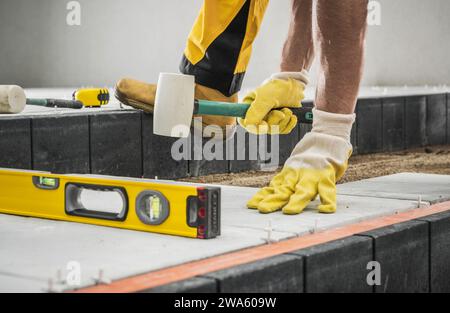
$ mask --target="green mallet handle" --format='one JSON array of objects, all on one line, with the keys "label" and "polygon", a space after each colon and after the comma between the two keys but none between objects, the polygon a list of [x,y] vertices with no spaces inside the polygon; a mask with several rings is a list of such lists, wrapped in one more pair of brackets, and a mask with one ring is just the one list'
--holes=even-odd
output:
[{"label": "green mallet handle", "polygon": [[[204,115],[227,116],[244,118],[250,106],[249,104],[243,103],[232,103],[211,101],[201,100],[195,100],[194,110],[194,114]],[[299,108],[291,109],[298,118],[299,123],[311,124],[313,120],[312,108],[303,107]]]},{"label": "green mallet handle", "polygon": [[48,107],[68,108],[75,109],[79,109],[83,108],[83,103],[79,101],[71,100],[49,99],[27,99],[26,103],[30,105],[34,105]]}]

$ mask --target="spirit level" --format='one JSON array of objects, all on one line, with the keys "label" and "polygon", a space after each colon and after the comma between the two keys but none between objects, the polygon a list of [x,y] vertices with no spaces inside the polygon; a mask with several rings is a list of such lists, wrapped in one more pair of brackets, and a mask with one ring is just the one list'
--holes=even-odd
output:
[{"label": "spirit level", "polygon": [[220,188],[173,182],[162,182],[153,180],[124,178],[90,175],[63,175],[46,172],[8,169],[0,168],[0,213],[91,224],[135,230],[204,239],[214,238],[220,235]]}]

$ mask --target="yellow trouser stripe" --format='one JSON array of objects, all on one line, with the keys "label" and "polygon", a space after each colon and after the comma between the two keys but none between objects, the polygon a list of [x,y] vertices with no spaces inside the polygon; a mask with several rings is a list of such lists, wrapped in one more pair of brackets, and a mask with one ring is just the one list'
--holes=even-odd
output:
[{"label": "yellow trouser stripe", "polygon": [[[187,45],[184,53],[186,58],[194,65],[201,61],[204,57],[208,48],[227,28],[245,4],[246,0],[205,0],[199,15],[196,20],[187,41]],[[250,59],[252,48],[252,44],[259,30],[269,0],[248,0],[251,1],[246,31],[234,73],[241,73],[245,72]]]}]

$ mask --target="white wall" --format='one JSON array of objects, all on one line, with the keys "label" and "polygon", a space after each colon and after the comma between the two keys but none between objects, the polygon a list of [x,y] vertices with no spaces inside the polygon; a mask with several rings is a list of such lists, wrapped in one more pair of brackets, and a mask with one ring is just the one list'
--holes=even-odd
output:
[{"label": "white wall", "polygon": [[[66,23],[66,0],[0,0],[0,84],[16,83],[26,87],[83,86],[90,85],[113,85],[115,81],[124,76],[130,76],[149,81],[156,81],[159,71],[177,71],[186,38],[201,4],[201,0],[79,0],[82,6],[82,26],[69,27]],[[450,17],[450,0],[380,0],[382,11],[382,25],[369,27],[366,69],[364,85],[397,85],[450,84]],[[281,47],[285,38],[288,25],[290,0],[271,0],[259,37],[254,45],[254,53],[244,86],[254,86],[278,69]]]},{"label": "white wall", "polygon": [[378,27],[370,27],[368,36],[366,73],[365,78],[365,84],[396,85],[450,84],[450,0],[381,0],[382,8],[382,25]]}]

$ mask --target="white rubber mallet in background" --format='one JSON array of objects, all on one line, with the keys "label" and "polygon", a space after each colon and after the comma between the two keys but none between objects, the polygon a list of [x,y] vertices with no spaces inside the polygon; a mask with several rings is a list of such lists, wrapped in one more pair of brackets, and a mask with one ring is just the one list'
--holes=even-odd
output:
[{"label": "white rubber mallet in background", "polygon": [[0,114],[11,114],[20,113],[24,110],[26,105],[32,105],[44,107],[55,108],[62,108],[79,109],[83,108],[83,102],[76,100],[52,99],[44,99],[26,98],[25,92],[20,86],[12,85],[0,85]]},{"label": "white rubber mallet in background", "polygon": [[0,85],[0,114],[5,113],[14,114],[22,112],[25,108],[26,104],[26,96],[24,91],[21,87],[14,85]]}]

